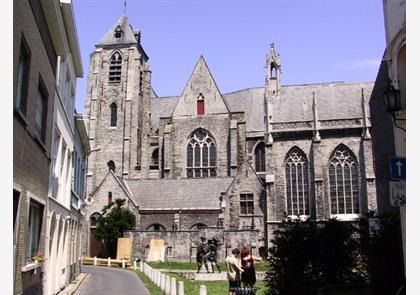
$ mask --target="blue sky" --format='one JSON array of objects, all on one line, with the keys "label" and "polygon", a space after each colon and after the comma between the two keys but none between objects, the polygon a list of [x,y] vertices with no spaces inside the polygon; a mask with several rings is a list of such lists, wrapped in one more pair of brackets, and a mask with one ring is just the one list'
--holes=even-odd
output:
[{"label": "blue sky", "polygon": [[[127,0],[127,14],[133,27],[141,30],[143,47],[148,54],[152,73],[152,86],[159,96],[180,95],[192,70],[200,55],[203,54],[220,89],[224,93],[246,88],[264,86],[265,68],[265,55],[269,50],[270,43],[275,42],[276,48],[280,55],[283,73],[281,77],[281,84],[297,84],[339,81],[351,82],[374,81],[385,47],[382,0],[270,0],[232,0],[228,1],[212,0]],[[84,102],[86,94],[86,82],[88,75],[89,54],[94,50],[95,43],[113,26],[124,12],[124,0],[73,0],[79,40],[84,67],[84,77],[78,80],[76,102],[76,107],[79,112],[84,112]]]}]

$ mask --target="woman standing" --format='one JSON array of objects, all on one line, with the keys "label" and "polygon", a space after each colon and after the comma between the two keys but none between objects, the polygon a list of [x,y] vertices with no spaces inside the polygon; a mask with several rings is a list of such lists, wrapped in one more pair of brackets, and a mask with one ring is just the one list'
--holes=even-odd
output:
[{"label": "woman standing", "polygon": [[251,288],[255,285],[256,279],[256,275],[254,265],[254,260],[258,261],[262,259],[261,258],[250,255],[249,249],[247,247],[243,247],[241,250],[241,263],[243,270],[243,272],[241,276],[241,280],[243,284],[243,287],[247,288]]}]

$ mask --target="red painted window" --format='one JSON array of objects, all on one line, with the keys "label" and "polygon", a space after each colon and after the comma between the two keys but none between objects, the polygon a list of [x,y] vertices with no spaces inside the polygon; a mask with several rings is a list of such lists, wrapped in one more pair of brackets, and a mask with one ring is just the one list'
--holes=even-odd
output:
[{"label": "red painted window", "polygon": [[205,111],[204,104],[204,100],[197,100],[197,115],[204,115],[204,109]]}]

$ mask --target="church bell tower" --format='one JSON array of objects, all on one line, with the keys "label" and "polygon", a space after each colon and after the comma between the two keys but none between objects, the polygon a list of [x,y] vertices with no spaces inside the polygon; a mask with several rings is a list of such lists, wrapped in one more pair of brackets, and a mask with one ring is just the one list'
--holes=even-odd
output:
[{"label": "church bell tower", "polygon": [[89,74],[85,107],[85,112],[87,119],[86,125],[92,151],[88,158],[87,187],[89,193],[95,189],[110,170],[118,176],[126,178],[140,178],[148,166],[146,162],[148,156],[141,152],[148,146],[149,117],[151,88],[151,73],[148,63],[148,57],[141,45],[140,38],[140,31],[133,29],[125,13],[117,22],[100,40],[95,46],[95,50],[90,56]]}]

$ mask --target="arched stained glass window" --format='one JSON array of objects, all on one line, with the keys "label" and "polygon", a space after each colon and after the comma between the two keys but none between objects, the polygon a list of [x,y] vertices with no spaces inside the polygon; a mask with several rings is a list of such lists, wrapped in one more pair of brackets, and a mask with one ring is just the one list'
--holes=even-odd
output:
[{"label": "arched stained glass window", "polygon": [[303,151],[296,147],[291,149],[288,153],[286,157],[285,167],[286,171],[286,181],[287,203],[287,214],[296,216],[299,215],[309,215],[309,204],[308,181],[308,173],[307,158]]},{"label": "arched stained glass window", "polygon": [[329,170],[329,180],[330,196],[331,214],[359,214],[360,210],[359,205],[358,172],[357,173],[358,168],[357,163],[355,158],[349,149],[343,145],[340,145],[335,151],[330,161]]},{"label": "arched stained glass window", "polygon": [[122,57],[121,53],[117,51],[117,52],[114,53],[111,58],[109,68],[109,82],[114,83],[119,83],[121,80]]},{"label": "arched stained glass window", "polygon": [[117,107],[116,103],[112,103],[110,106],[111,119],[110,122],[110,127],[116,127],[117,125]]},{"label": "arched stained glass window", "polygon": [[265,144],[262,142],[261,142],[256,146],[255,150],[254,155],[255,153],[255,168],[256,172],[265,172]]},{"label": "arched stained glass window", "polygon": [[187,177],[192,178],[197,178],[214,177],[217,175],[216,170],[216,159],[217,155],[216,150],[216,145],[214,140],[210,133],[203,129],[197,129],[192,135],[189,139],[187,147]]}]

